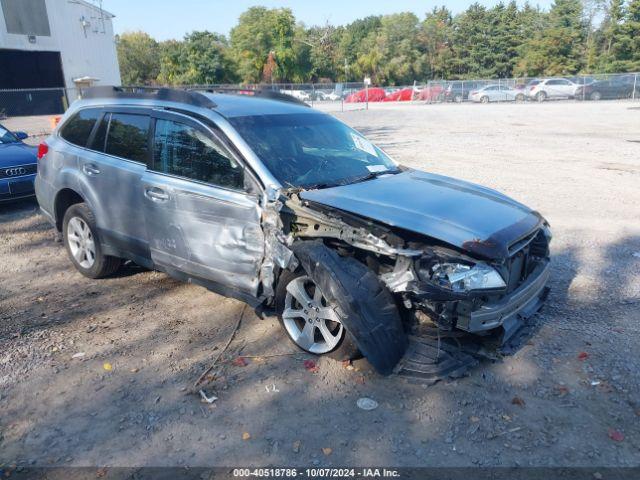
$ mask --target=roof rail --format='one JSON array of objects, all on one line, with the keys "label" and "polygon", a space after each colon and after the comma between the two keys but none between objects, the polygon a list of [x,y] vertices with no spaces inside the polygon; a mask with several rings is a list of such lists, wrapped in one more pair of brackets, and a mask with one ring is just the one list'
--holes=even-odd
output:
[{"label": "roof rail", "polygon": [[277,91],[266,88],[251,88],[233,87],[221,86],[219,87],[205,87],[200,89],[196,88],[189,90],[192,91],[205,91],[209,93],[229,94],[244,95],[263,98],[291,103],[304,106],[309,107],[307,103],[290,95],[284,94]]},{"label": "roof rail", "polygon": [[166,88],[140,87],[96,86],[84,90],[82,98],[86,99],[97,98],[141,99],[159,100],[183,103],[205,108],[215,108],[217,105],[209,98],[196,91],[183,90]]}]

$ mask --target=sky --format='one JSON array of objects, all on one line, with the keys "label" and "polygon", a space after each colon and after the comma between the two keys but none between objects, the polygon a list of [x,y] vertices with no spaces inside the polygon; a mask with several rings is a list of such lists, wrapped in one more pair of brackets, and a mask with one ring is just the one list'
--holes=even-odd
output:
[{"label": "sky", "polygon": [[[475,0],[368,0],[364,1],[358,0],[102,0],[103,8],[116,16],[114,26],[116,33],[140,30],[147,32],[157,40],[180,39],[186,34],[194,30],[207,30],[227,35],[237,22],[239,15],[251,6],[260,5],[271,8],[282,7],[290,8],[298,21],[304,22],[307,26],[324,24],[328,22],[334,25],[344,25],[364,16],[412,11],[421,19],[427,11],[444,4],[455,13],[465,10]],[[552,0],[530,0],[531,4],[548,8]],[[499,0],[477,0],[485,6],[493,6]],[[96,4],[100,0],[93,0]]]}]

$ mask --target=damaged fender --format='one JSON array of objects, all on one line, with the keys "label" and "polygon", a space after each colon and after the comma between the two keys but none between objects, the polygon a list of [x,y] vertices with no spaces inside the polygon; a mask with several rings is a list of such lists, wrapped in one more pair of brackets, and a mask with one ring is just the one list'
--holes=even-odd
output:
[{"label": "damaged fender", "polygon": [[399,313],[392,295],[386,287],[371,270],[353,258],[339,256],[337,252],[327,247],[320,240],[295,242],[291,248],[305,271],[317,284],[330,302],[337,306],[338,312],[348,332],[359,349],[373,367],[381,374],[390,374],[404,354],[408,344],[407,336],[404,331]]}]

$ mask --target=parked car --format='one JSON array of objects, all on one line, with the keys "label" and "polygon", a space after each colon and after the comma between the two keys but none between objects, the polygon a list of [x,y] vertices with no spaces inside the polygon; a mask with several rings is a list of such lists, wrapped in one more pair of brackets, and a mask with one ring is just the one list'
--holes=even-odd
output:
[{"label": "parked car", "polygon": [[525,91],[528,98],[534,99],[540,102],[550,99],[570,98],[574,98],[578,85],[571,81],[563,78],[551,78],[549,79],[545,79],[533,81],[529,83],[529,89]]},{"label": "parked car", "polygon": [[487,82],[465,81],[455,81],[449,83],[444,91],[445,99],[447,101],[452,101],[459,103],[469,99],[470,92],[479,90],[485,86]]},{"label": "parked car", "polygon": [[74,103],[51,136],[40,146],[36,192],[43,213],[61,233],[70,260],[80,273],[92,279],[112,275],[125,259],[245,301],[258,308],[273,308],[291,341],[303,350],[344,360],[362,353],[381,374],[391,373],[407,350],[409,328],[419,321],[474,336],[479,342],[505,342],[544,301],[549,270],[549,225],[540,214],[498,192],[471,183],[400,166],[364,136],[334,118],[274,92],[250,96],[161,89],[155,93],[133,94],[103,87],[87,91],[84,99]]},{"label": "parked car", "polygon": [[470,92],[469,99],[474,102],[487,103],[491,102],[514,101],[525,101],[525,95],[522,91],[514,89],[505,85],[494,84],[492,85],[488,85],[478,90]]},{"label": "parked car", "polygon": [[619,99],[632,98],[634,91],[634,85],[632,76],[631,79],[625,78],[613,78],[609,80],[597,81],[584,86],[578,86],[575,93],[575,97],[580,100],[590,100],[597,101],[603,99]]},{"label": "parked car", "polygon": [[382,88],[375,87],[371,87],[371,88],[359,90],[347,96],[344,103],[354,103],[375,102],[381,102],[385,99],[386,95],[386,91]]},{"label": "parked car", "polygon": [[411,87],[405,88],[386,95],[383,101],[386,102],[411,101],[416,97],[418,92]]},{"label": "parked car", "polygon": [[444,86],[437,84],[433,84],[421,89],[418,95],[418,99],[423,101],[432,102],[438,102],[444,100]]},{"label": "parked car", "polygon": [[29,136],[24,132],[18,131],[13,133],[0,124],[0,202],[14,200],[29,197],[34,195],[34,180],[36,175],[37,165],[37,147],[30,146],[22,142]]},{"label": "parked car", "polygon": [[281,90],[281,93],[284,94],[289,95],[295,98],[304,102],[310,101],[311,100],[311,96],[308,91],[300,90]]},{"label": "parked car", "polygon": [[316,91],[316,99],[320,101],[336,101],[341,99],[340,95],[334,91],[329,92],[323,91]]}]

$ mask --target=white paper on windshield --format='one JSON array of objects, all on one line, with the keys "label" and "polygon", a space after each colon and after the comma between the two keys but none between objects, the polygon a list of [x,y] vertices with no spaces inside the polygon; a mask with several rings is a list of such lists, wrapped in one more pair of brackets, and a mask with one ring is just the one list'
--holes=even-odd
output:
[{"label": "white paper on windshield", "polygon": [[5,128],[0,127],[0,137],[6,135],[4,134],[8,133],[8,130],[4,129]]},{"label": "white paper on windshield", "polygon": [[372,143],[364,138],[353,133],[351,133],[352,138],[355,146],[360,150],[377,157],[377,153],[375,148]]},{"label": "white paper on windshield", "polygon": [[370,172],[375,173],[387,171],[387,167],[383,165],[369,165],[366,167]]}]

